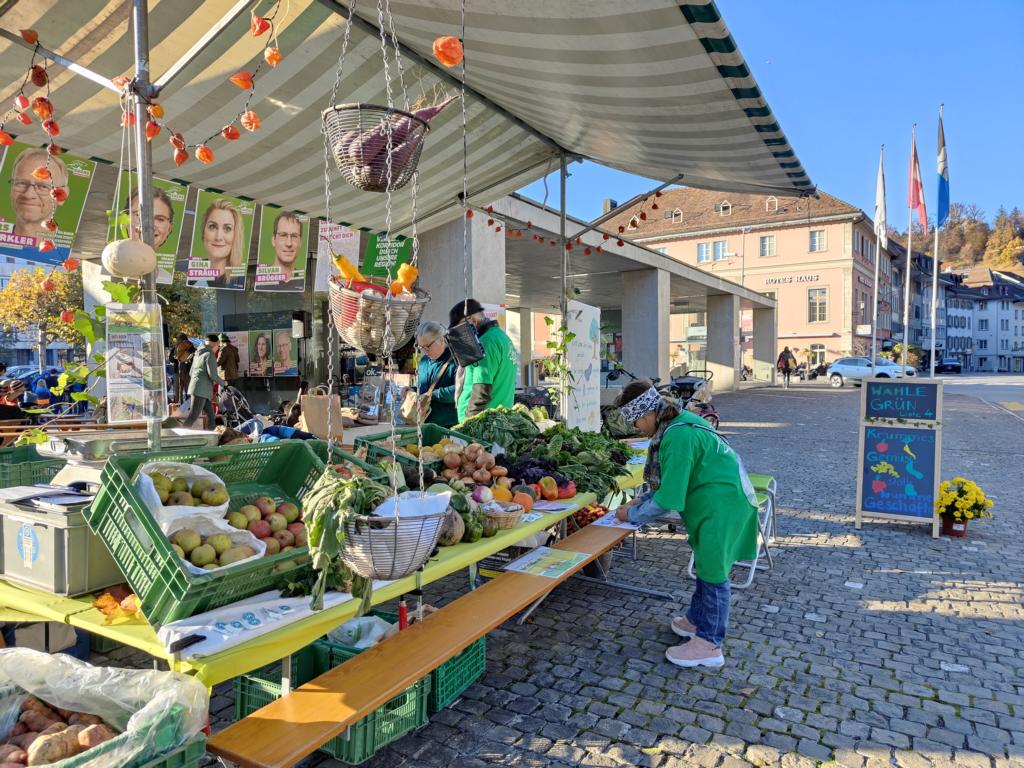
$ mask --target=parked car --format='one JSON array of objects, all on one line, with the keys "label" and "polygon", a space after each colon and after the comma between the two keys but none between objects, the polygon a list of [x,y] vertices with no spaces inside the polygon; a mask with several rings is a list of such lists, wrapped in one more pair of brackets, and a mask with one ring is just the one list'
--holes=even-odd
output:
[{"label": "parked car", "polygon": [[960,360],[956,358],[942,358],[936,363],[935,370],[936,373],[949,373],[962,374],[962,368]]},{"label": "parked car", "polygon": [[[872,368],[870,359],[865,357],[852,357],[835,360],[828,368],[827,375],[830,385],[835,388],[842,387],[847,381],[858,386],[863,379],[872,377]],[[903,378],[905,374],[903,367],[896,363],[882,358],[876,358],[875,365],[877,378]]]}]

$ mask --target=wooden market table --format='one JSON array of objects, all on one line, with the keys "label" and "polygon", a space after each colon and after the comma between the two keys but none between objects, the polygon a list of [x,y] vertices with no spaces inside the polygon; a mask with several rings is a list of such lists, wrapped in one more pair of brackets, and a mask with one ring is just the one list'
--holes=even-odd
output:
[{"label": "wooden market table", "polygon": [[[141,619],[119,619],[107,625],[103,614],[91,606],[92,598],[66,598],[0,580],[0,616],[7,610],[17,612],[21,620],[52,621],[61,622],[137,649],[166,662],[172,669],[192,674],[206,686],[210,687],[260,668],[296,652],[356,615],[360,600],[353,598],[211,656],[185,661],[168,652],[151,625]],[[511,529],[499,530],[495,536],[472,543],[440,548],[437,556],[429,561],[418,578],[415,574],[373,590],[373,604],[384,603],[466,568],[534,534],[560,524],[577,510],[596,500],[594,494],[579,494],[563,502],[572,506],[559,512],[541,512],[539,518]]]}]

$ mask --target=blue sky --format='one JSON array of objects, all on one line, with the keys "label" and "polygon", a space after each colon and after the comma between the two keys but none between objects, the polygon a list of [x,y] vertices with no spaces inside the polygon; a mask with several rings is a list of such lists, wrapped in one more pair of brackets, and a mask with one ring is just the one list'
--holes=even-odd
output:
[{"label": "blue sky", "polygon": [[[717,5],[769,103],[815,185],[872,214],[879,146],[885,144],[889,225],[905,230],[908,218],[906,200],[912,123],[918,123],[918,149],[930,217],[935,199],[937,111],[940,103],[945,103],[944,121],[953,202],[976,202],[991,220],[999,205],[1024,207],[1024,97],[1024,56],[1020,55],[1024,21],[1024,0],[982,0],[969,4],[944,0],[865,0],[856,3],[802,0],[717,0]],[[623,201],[654,186],[653,182],[592,164],[574,165],[567,195],[569,212],[588,220],[600,214],[603,198]],[[549,204],[558,204],[557,173],[549,178]],[[530,197],[543,199],[543,185],[540,181],[522,190]]]}]

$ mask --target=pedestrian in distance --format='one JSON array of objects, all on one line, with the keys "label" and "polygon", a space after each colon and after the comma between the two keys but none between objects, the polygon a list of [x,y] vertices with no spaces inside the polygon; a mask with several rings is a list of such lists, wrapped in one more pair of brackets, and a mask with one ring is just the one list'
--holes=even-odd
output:
[{"label": "pedestrian in distance", "polygon": [[217,356],[218,372],[221,377],[229,386],[237,388],[239,381],[240,356],[237,348],[231,342],[227,333],[219,334],[220,348]]},{"label": "pedestrian in distance", "polygon": [[696,588],[686,615],[670,619],[673,633],[689,640],[666,650],[666,660],[680,667],[721,667],[724,663],[722,645],[727,631],[730,605],[729,574],[735,562],[754,559],[759,544],[756,495],[739,456],[709,424],[695,414],[680,409],[676,401],[662,396],[647,379],[627,384],[617,403],[625,420],[651,439],[643,478],[652,489],[616,511],[617,519],[640,525],[678,515],[686,527],[694,558]]},{"label": "pedestrian in distance", "polygon": [[787,389],[790,387],[790,381],[793,371],[796,367],[796,358],[787,345],[780,354],[778,358],[776,367],[782,377],[784,388]]},{"label": "pedestrian in distance", "polygon": [[182,426],[189,427],[194,425],[201,411],[206,415],[206,428],[211,431],[215,425],[215,414],[213,404],[213,383],[226,387],[226,383],[217,372],[217,356],[220,344],[218,334],[209,334],[203,346],[196,351],[191,370],[188,392],[192,399],[189,415]]},{"label": "pedestrian in distance", "polygon": [[195,351],[195,347],[186,334],[180,332],[172,352],[172,361],[175,367],[175,402],[180,404],[188,386],[191,368]]}]

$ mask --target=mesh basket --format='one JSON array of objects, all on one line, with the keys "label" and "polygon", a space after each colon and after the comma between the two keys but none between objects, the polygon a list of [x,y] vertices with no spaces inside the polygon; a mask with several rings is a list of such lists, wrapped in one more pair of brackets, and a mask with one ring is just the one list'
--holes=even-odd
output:
[{"label": "mesh basket", "polygon": [[[363,191],[376,192],[394,191],[402,188],[409,182],[416,168],[429,127],[427,123],[408,112],[373,104],[356,103],[337,105],[321,112],[330,149],[336,164],[343,177],[353,186]],[[391,145],[390,186],[388,182],[388,126],[390,122]]]},{"label": "mesh basket", "polygon": [[436,549],[443,519],[448,514],[446,510],[440,513],[394,518],[368,517],[356,517],[346,522],[345,540],[340,553],[341,560],[356,574],[376,580],[398,580],[415,573],[427,560]]},{"label": "mesh basket", "polygon": [[[340,278],[334,277],[328,284],[336,328],[343,341],[369,354],[385,356],[402,347],[413,337],[426,305],[430,300],[429,294],[418,288],[413,288],[415,299],[403,299],[391,297],[385,286],[382,293],[372,289],[355,290],[361,286],[347,287]],[[391,336],[385,339],[386,308],[390,308],[391,318]],[[379,281],[370,281],[369,285],[376,286]]]}]

